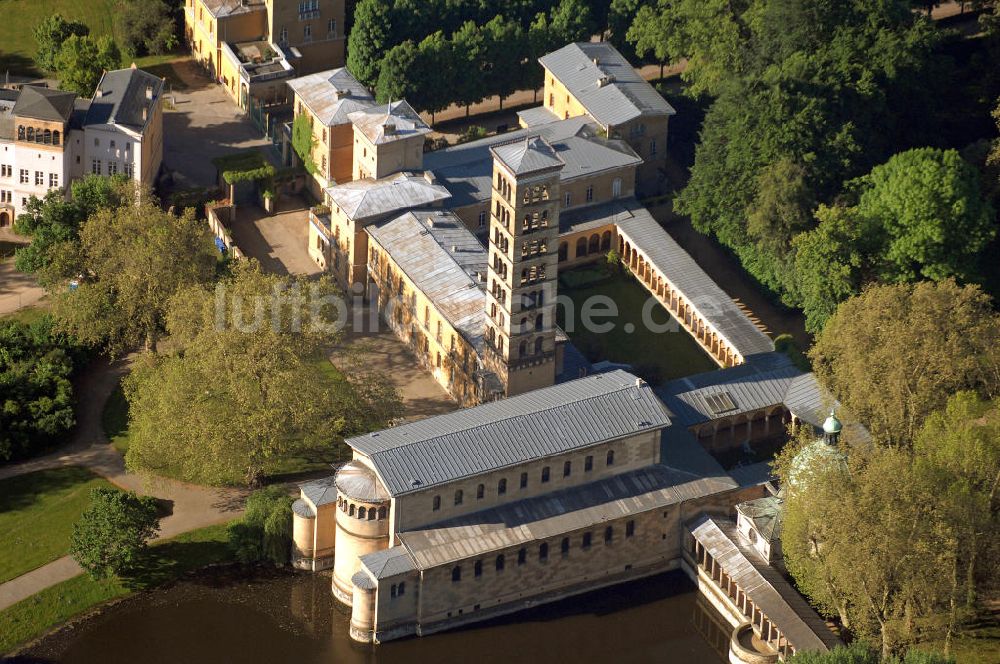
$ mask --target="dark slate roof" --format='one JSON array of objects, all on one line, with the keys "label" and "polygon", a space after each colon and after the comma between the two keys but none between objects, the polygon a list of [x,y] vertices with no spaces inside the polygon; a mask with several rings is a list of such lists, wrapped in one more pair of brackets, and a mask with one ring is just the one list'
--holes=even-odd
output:
[{"label": "dark slate roof", "polygon": [[564,164],[563,160],[558,156],[552,145],[540,136],[536,135],[494,145],[491,149],[491,153],[513,173],[519,175],[561,168]]},{"label": "dark slate roof", "polygon": [[[600,525],[628,514],[639,514],[736,488],[736,484],[715,464],[716,472],[707,475],[668,465],[656,464],[637,470],[626,472],[582,485],[561,490],[447,520],[422,529],[399,533],[398,537],[411,553],[416,566],[421,570],[447,564]],[[694,443],[680,455],[709,457],[701,447]]]},{"label": "dark slate roof", "polygon": [[380,550],[360,557],[360,561],[373,578],[380,580],[386,578],[410,572],[416,569],[414,562],[408,550],[402,546],[394,546],[387,549]]},{"label": "dark slate roof", "polygon": [[583,42],[570,44],[539,59],[540,63],[557,79],[563,84],[595,120],[605,126],[619,125],[641,116],[656,116],[673,115],[677,112],[650,84],[641,77],[627,60],[608,42]]},{"label": "dark slate roof", "polygon": [[[153,106],[158,103],[164,85],[163,80],[142,70],[132,68],[106,72],[99,83],[85,121],[86,125],[103,124],[114,124],[140,132],[147,122],[143,118],[143,108],[147,109],[148,113],[147,117],[151,117]],[[152,98],[147,100],[146,87],[152,87]]]},{"label": "dark slate roof", "polygon": [[692,304],[713,331],[729,343],[744,359],[749,355],[771,351],[775,348],[770,338],[754,324],[733,300],[659,224],[642,205],[633,199],[622,199],[622,205],[627,207],[629,215],[620,212],[612,219],[624,240],[646,258],[655,271],[665,276],[682,295],[684,299]]},{"label": "dark slate roof", "polygon": [[24,86],[21,90],[12,112],[16,116],[48,121],[61,122],[69,120],[74,108],[75,93],[33,86]]},{"label": "dark slate roof", "polygon": [[349,446],[370,458],[374,468],[391,494],[398,496],[445,483],[651,430],[661,429],[671,424],[666,410],[648,385],[629,373],[616,371],[560,384],[502,400],[349,439]]}]

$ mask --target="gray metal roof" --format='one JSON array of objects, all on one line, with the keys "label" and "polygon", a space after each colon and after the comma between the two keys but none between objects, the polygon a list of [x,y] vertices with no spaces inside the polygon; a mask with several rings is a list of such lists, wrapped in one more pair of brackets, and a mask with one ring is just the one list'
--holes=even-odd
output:
[{"label": "gray metal roof", "polygon": [[[607,521],[662,508],[735,488],[735,484],[723,472],[716,476],[706,477],[663,465],[654,465],[583,485],[512,503],[445,521],[428,528],[399,533],[398,537],[409,550],[418,569],[425,569],[471,559],[483,555],[558,536],[603,524]],[[697,452],[707,454],[699,448]]]},{"label": "gray metal roof", "polygon": [[316,73],[289,80],[287,84],[307,107],[320,123],[330,126],[350,123],[349,114],[376,105],[375,99],[369,91],[344,67]]},{"label": "gray metal roof", "polygon": [[335,483],[339,494],[357,500],[371,503],[375,503],[388,501],[389,497],[384,488],[370,468],[363,464],[355,461],[351,461],[340,468],[335,477]]},{"label": "gray metal roof", "polygon": [[528,128],[532,128],[558,121],[560,117],[543,105],[516,112],[522,125]]},{"label": "gray metal roof", "polygon": [[477,350],[481,347],[486,332],[485,284],[476,276],[487,272],[488,258],[486,250],[459,218],[450,211],[432,210],[421,210],[407,213],[397,218],[366,228],[371,241],[388,253],[395,264],[433,304],[440,314]]},{"label": "gray metal roof", "polygon": [[424,168],[433,171],[435,175],[452,193],[452,207],[462,207],[487,201],[491,198],[493,160],[492,147],[513,140],[524,140],[531,136],[540,136],[551,145],[564,164],[559,176],[562,182],[590,176],[609,170],[620,169],[641,164],[643,160],[623,141],[603,138],[598,135],[598,129],[589,118],[581,116],[530,129],[523,129],[431,152],[424,155]]},{"label": "gray metal roof", "polygon": [[737,504],[735,510],[752,522],[757,532],[769,542],[780,539],[782,518],[782,499],[777,496],[765,496],[765,497]]},{"label": "gray metal roof", "polygon": [[622,199],[630,214],[617,214],[614,220],[620,235],[646,258],[655,270],[666,277],[718,335],[727,341],[744,358],[753,354],[772,351],[774,347],[770,338],[755,325],[732,299],[660,225],[639,202],[631,199]]},{"label": "gray metal roof", "polygon": [[366,179],[353,181],[329,187],[325,190],[332,203],[340,208],[353,222],[375,220],[390,214],[417,207],[430,206],[449,199],[451,195],[445,187],[430,181],[427,176],[408,172],[398,172],[378,180]]},{"label": "gray metal roof", "polygon": [[386,104],[370,107],[350,113],[349,119],[373,144],[378,145],[413,136],[428,134],[431,130],[410,105],[405,101],[396,101]]},{"label": "gray metal roof", "polygon": [[611,224],[616,224],[618,219],[633,216],[628,207],[620,198],[598,204],[572,208],[560,212],[559,219],[559,234],[565,234],[589,231]]},{"label": "gray metal roof", "polygon": [[[784,402],[789,411],[799,419],[820,430],[823,422],[833,409],[842,412],[842,406],[832,395],[819,384],[814,374],[808,373],[797,377],[790,382],[784,397]],[[842,435],[852,441],[866,442],[871,440],[871,434],[864,426],[853,418],[840,417],[844,422],[844,430]]]},{"label": "gray metal roof", "polygon": [[326,504],[336,502],[337,498],[336,480],[336,476],[330,476],[300,485],[300,489],[302,493],[311,503],[317,507]]},{"label": "gray metal roof", "polygon": [[533,391],[522,395],[352,438],[347,441],[350,446],[369,457],[378,474],[392,495],[397,496],[603,442],[669,426],[667,411],[648,385],[626,372],[614,371]]},{"label": "gray metal roof", "polygon": [[[789,363],[787,365],[769,370],[760,370],[757,366],[745,365],[700,374],[671,381],[657,389],[657,393],[671,412],[673,421],[684,426],[690,426],[724,417],[753,412],[767,407],[783,404],[786,392],[794,379],[802,375],[801,371]],[[721,413],[712,409],[712,396],[727,394],[735,408]]]},{"label": "gray metal roof", "polygon": [[360,557],[361,563],[374,579],[378,580],[410,572],[416,569],[414,561],[407,549],[402,546],[394,546],[389,548],[374,552]]},{"label": "gray metal roof", "polygon": [[781,632],[796,650],[811,650],[826,651],[840,644],[839,639],[831,632],[822,619],[784,577],[744,542],[731,521],[702,515],[693,521],[689,527],[692,533],[727,573]]},{"label": "gray metal roof", "polygon": [[552,146],[541,136],[536,135],[521,139],[513,139],[507,142],[495,144],[491,147],[491,153],[515,175],[519,175],[562,168],[564,163]]},{"label": "gray metal roof", "polygon": [[741,487],[758,486],[774,481],[777,477],[772,468],[770,461],[763,461],[755,463],[739,466],[729,469],[729,474]]},{"label": "gray metal roof", "polygon": [[264,0],[204,0],[205,7],[213,17],[220,18],[259,11],[264,11],[266,8]]},{"label": "gray metal roof", "polygon": [[297,515],[301,517],[310,519],[315,518],[316,513],[312,506],[303,499],[299,498],[294,501],[292,505],[292,511]]},{"label": "gray metal roof", "polygon": [[[163,80],[140,69],[124,69],[107,72],[101,78],[84,122],[88,125],[103,124],[112,124],[125,127],[138,132],[144,128],[155,106],[159,101],[164,84]],[[146,109],[146,118],[143,117],[143,109]],[[150,95],[147,99],[147,88]]]},{"label": "gray metal roof", "polygon": [[362,590],[375,590],[378,585],[366,570],[361,569],[352,576],[351,581],[353,585]]},{"label": "gray metal roof", "polygon": [[31,85],[27,85],[22,88],[12,111],[14,116],[57,122],[64,122],[69,120],[74,108],[75,93],[51,89]]},{"label": "gray metal roof", "polygon": [[608,42],[582,42],[568,45],[539,59],[540,63],[572,94],[594,119],[606,127],[619,125],[641,116],[654,116],[673,115],[677,112],[649,83],[642,78],[625,58]]}]

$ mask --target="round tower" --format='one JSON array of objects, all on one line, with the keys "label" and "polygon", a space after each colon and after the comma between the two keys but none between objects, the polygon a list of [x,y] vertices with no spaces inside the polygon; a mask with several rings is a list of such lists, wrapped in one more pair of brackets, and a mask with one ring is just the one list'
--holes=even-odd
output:
[{"label": "round tower", "polygon": [[365,571],[359,571],[352,578],[352,587],[353,593],[352,612],[349,631],[350,636],[353,640],[364,643],[371,643],[374,639],[374,617],[376,584]]},{"label": "round tower", "polygon": [[351,607],[353,602],[354,586],[351,579],[360,569],[359,557],[387,548],[389,528],[388,516],[390,501],[388,494],[372,470],[360,462],[353,461],[341,467],[336,476],[337,505],[334,570],[332,588],[333,594],[343,603]]}]

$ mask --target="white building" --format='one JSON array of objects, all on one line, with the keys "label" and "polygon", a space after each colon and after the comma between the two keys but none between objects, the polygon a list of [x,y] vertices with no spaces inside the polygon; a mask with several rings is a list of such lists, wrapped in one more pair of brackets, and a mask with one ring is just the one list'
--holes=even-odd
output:
[{"label": "white building", "polygon": [[92,100],[80,100],[74,93],[27,85],[18,91],[0,89],[0,227],[9,226],[23,210],[31,196],[42,197],[53,188],[68,191],[70,183],[88,173],[103,175],[124,174],[140,183],[153,185],[162,163],[162,80],[138,69],[126,69],[105,73]]}]

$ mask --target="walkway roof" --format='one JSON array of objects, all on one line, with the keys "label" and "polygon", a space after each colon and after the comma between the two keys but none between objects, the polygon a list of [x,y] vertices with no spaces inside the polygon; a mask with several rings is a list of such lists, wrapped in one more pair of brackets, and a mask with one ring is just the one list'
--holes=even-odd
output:
[{"label": "walkway roof", "polygon": [[376,105],[375,99],[370,93],[345,67],[316,73],[289,80],[287,84],[323,126],[330,126],[350,123],[349,114]]}]

